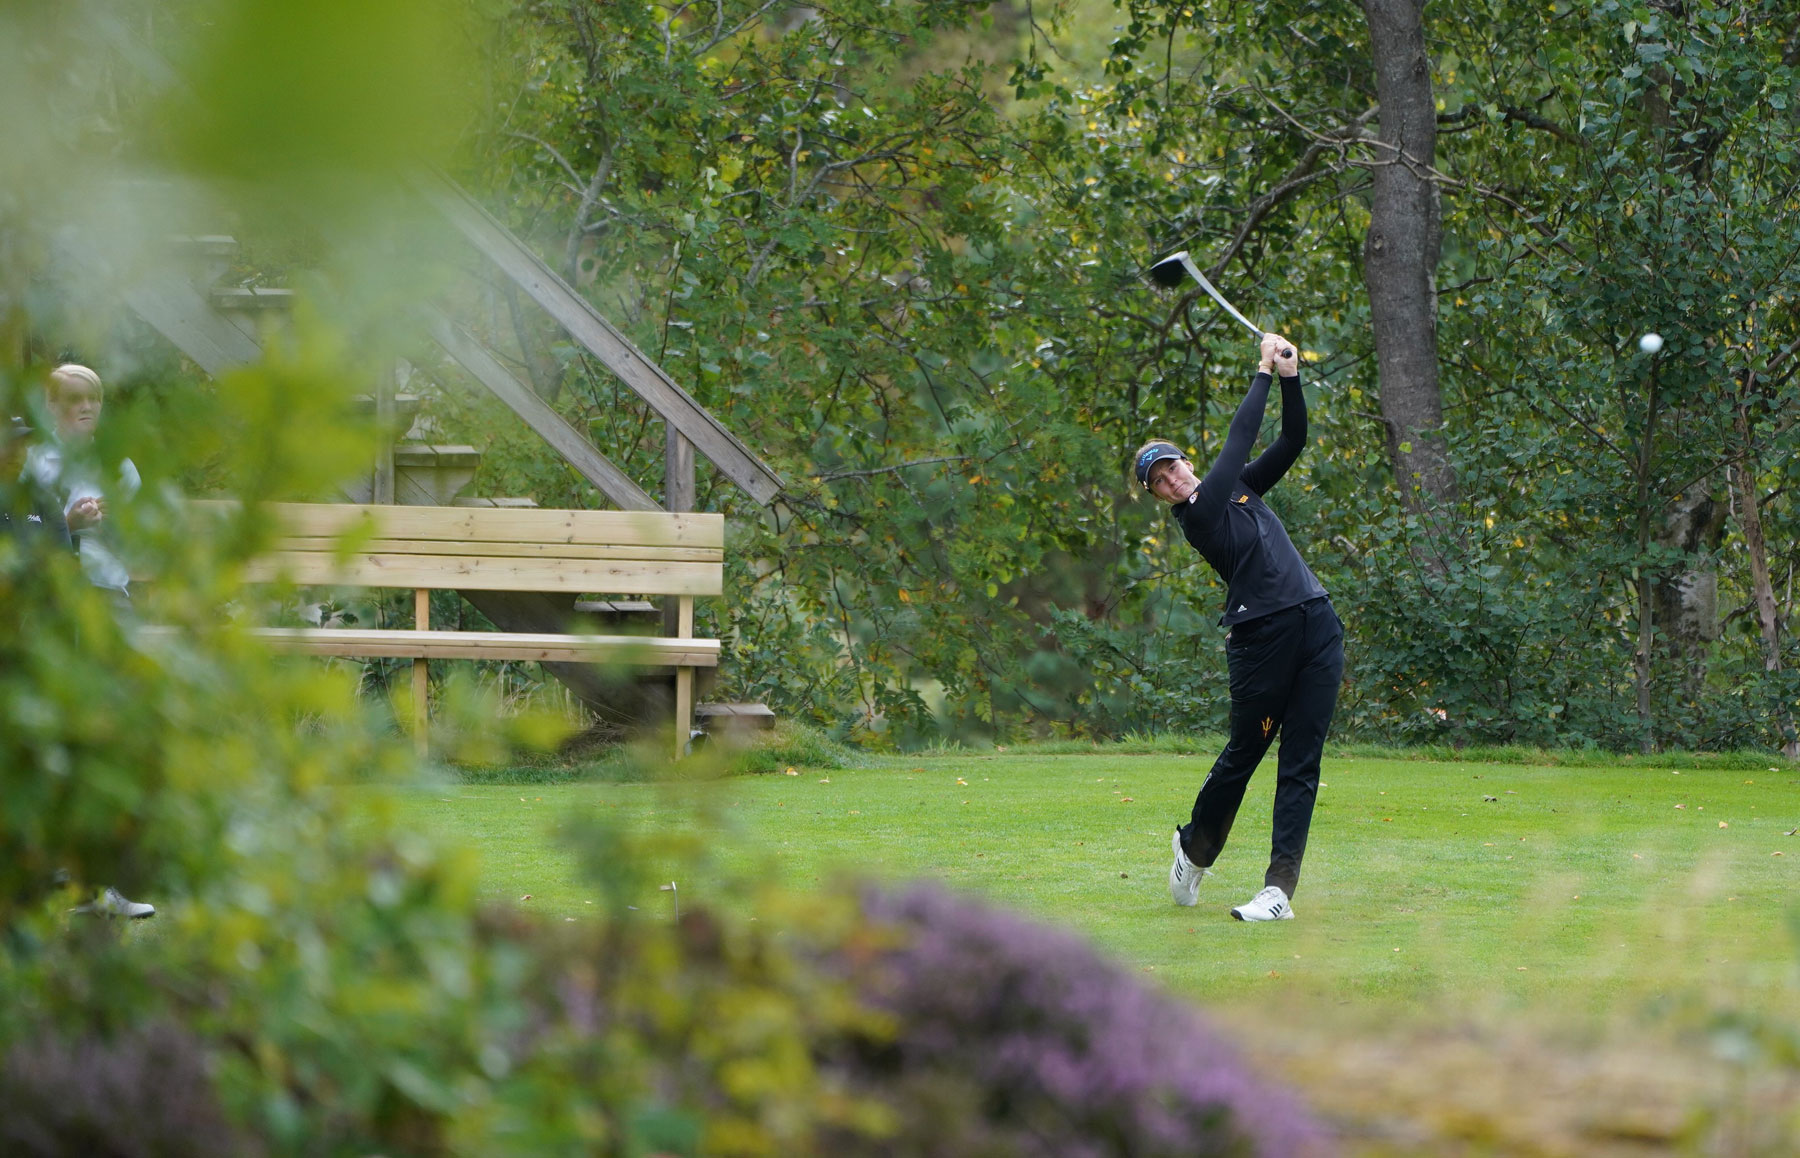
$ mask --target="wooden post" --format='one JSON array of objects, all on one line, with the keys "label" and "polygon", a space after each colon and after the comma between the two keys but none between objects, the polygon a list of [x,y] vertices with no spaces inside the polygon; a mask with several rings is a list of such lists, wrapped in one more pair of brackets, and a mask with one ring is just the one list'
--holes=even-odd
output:
[{"label": "wooden post", "polygon": [[[415,658],[413,662],[413,678],[415,745],[416,754],[422,759],[429,755],[428,719],[428,661],[422,658]],[[421,631],[430,630],[429,588],[415,589],[415,628]]]},{"label": "wooden post", "polygon": [[396,382],[400,373],[399,366],[392,366],[377,376],[375,396],[375,421],[379,439],[372,483],[371,499],[374,504],[392,504],[395,500],[395,466],[393,443],[398,433],[393,429],[396,424]]},{"label": "wooden post", "polygon": [[[670,422],[667,426],[665,470],[665,505],[670,513],[693,511],[696,497],[694,445]],[[675,755],[677,759],[685,755],[691,736],[694,700],[694,669],[690,666],[677,667],[675,694]],[[664,605],[665,634],[682,638],[693,637],[693,598],[685,596]]]},{"label": "wooden post", "polygon": [[[682,666],[677,669],[675,702],[676,758],[680,759],[686,753],[692,732],[695,669],[691,666]],[[693,635],[693,596],[681,596],[678,600],[678,637],[690,639]]]}]

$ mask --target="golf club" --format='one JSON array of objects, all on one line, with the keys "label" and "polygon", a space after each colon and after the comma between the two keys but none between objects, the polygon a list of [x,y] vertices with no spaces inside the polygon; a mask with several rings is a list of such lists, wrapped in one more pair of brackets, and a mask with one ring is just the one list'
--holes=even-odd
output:
[{"label": "golf club", "polygon": [[[1171,287],[1179,285],[1184,271],[1194,279],[1209,296],[1233,318],[1261,337],[1266,331],[1250,321],[1223,296],[1204,275],[1192,260],[1188,252],[1184,250],[1170,255],[1155,263],[1149,271],[1151,278],[1161,285]],[[1282,351],[1282,357],[1292,357],[1294,352],[1290,347]]]}]

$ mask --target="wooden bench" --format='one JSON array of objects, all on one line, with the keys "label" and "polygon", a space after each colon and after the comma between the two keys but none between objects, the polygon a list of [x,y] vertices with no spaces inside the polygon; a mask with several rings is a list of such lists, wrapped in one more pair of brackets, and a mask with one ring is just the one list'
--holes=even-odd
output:
[{"label": "wooden bench", "polygon": [[[415,621],[410,629],[322,628],[260,628],[257,633],[278,649],[321,656],[413,658],[415,738],[422,753],[426,744],[428,664],[434,658],[612,663],[674,667],[676,674],[674,727],[677,757],[684,752],[692,730],[694,669],[718,664],[719,640],[693,637],[694,598],[722,594],[724,520],[721,514],[286,503],[263,508],[280,530],[272,551],[252,564],[247,579],[305,585],[412,589]],[[582,595],[653,595],[678,599],[677,634],[668,637],[433,630],[429,621],[429,592],[438,589],[529,591],[568,594],[573,619],[575,598]]]}]

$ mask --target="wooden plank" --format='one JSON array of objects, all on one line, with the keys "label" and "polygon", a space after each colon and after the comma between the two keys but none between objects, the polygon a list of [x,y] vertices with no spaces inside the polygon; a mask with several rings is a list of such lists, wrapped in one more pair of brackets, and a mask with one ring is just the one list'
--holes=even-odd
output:
[{"label": "wooden plank", "polygon": [[[651,511],[588,511],[545,509],[503,509],[472,507],[383,506],[361,504],[269,503],[262,509],[287,535],[305,537],[336,536],[351,532],[385,538],[494,542],[579,543],[628,546],[724,548],[724,516],[714,513],[669,514]],[[199,507],[226,505],[221,499],[198,502]]]},{"label": "wooden plank", "polygon": [[357,555],[344,559],[312,552],[275,552],[252,561],[245,570],[250,582],[288,581],[302,585],[368,586],[390,588],[466,588],[496,590],[534,590],[580,594],[722,595],[723,568],[720,564],[685,562],[642,562],[627,560],[571,560],[389,554]]},{"label": "wooden plank", "polygon": [[671,513],[692,512],[696,500],[696,476],[693,444],[671,425],[667,429],[665,456],[665,507]]},{"label": "wooden plank", "polygon": [[[470,555],[527,558],[638,560],[642,561],[720,563],[724,552],[716,548],[525,543],[495,543],[464,541],[380,538],[355,541],[357,553],[440,555]],[[270,549],[287,552],[316,552],[332,555],[339,553],[343,542],[340,537],[288,537],[275,540]]]},{"label": "wooden plank", "polygon": [[354,629],[260,628],[252,632],[277,650],[308,655],[368,658],[465,659],[530,661],[603,662],[655,666],[717,666],[720,641],[709,639],[676,640],[659,637],[568,635],[525,633]]},{"label": "wooden plank", "polygon": [[[665,474],[665,505],[671,513],[692,511],[696,498],[696,477],[693,444],[671,424],[666,424]],[[673,607],[664,605],[664,635],[692,635],[691,630],[683,631],[677,627],[677,610]]]},{"label": "wooden plank", "polygon": [[[421,760],[429,756],[429,661],[423,657],[414,659],[412,676],[414,704],[415,749]],[[430,631],[430,589],[415,589],[414,598],[415,629],[420,632]]]},{"label": "wooden plank", "polygon": [[258,342],[214,310],[208,301],[177,273],[160,269],[123,293],[128,306],[211,376],[216,377],[235,367],[259,361],[263,354]]},{"label": "wooden plank", "polygon": [[428,331],[439,346],[506,405],[583,476],[615,504],[625,510],[659,510],[658,504],[534,391],[512,375],[487,348],[436,309],[427,310]]},{"label": "wooden plank", "polygon": [[397,364],[391,372],[379,374],[375,394],[375,416],[380,442],[376,452],[371,492],[372,501],[377,504],[392,504],[395,496],[395,454],[394,441],[402,432],[395,429],[397,417],[395,399],[398,370]]},{"label": "wooden plank", "polygon": [[780,478],[528,248],[446,175],[432,171],[414,175],[413,185],[464,237],[546,310],[577,340],[686,437],[727,476],[760,504],[768,505],[784,488]]}]

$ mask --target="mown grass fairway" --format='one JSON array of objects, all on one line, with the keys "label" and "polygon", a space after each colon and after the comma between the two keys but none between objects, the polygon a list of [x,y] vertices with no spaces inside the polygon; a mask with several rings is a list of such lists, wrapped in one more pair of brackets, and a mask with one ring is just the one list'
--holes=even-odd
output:
[{"label": "mown grass fairway", "polygon": [[[700,868],[657,868],[662,881],[677,878],[681,903],[744,904],[731,879],[771,879],[804,890],[852,876],[936,879],[1017,907],[1093,940],[1120,960],[1203,1002],[1242,1004],[1280,995],[1297,1005],[1515,1007],[1580,1016],[1627,1014],[1659,996],[1779,1011],[1791,1005],[1796,985],[1795,878],[1800,866],[1800,778],[1792,771],[1513,766],[1328,758],[1294,921],[1260,926],[1235,923],[1226,911],[1260,887],[1267,847],[1273,762],[1253,782],[1228,847],[1195,910],[1175,908],[1165,892],[1170,828],[1186,814],[1210,756],[990,754],[878,759],[865,769],[810,770],[683,784],[450,785],[399,794],[403,820],[478,851],[492,896],[580,920],[596,895],[550,830],[561,816],[593,810],[643,829],[699,836],[711,858]],[[674,895],[646,889],[640,908],[670,911]]]}]

